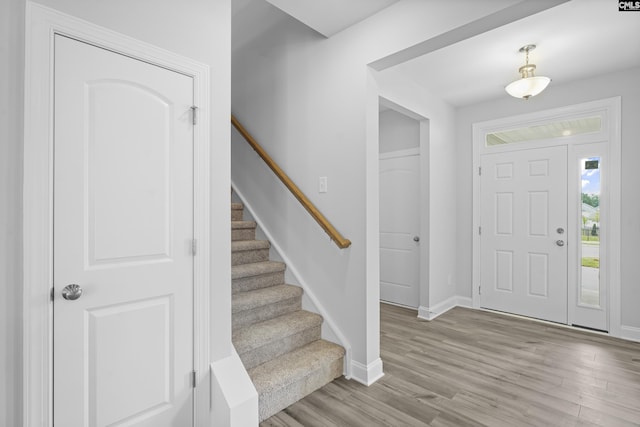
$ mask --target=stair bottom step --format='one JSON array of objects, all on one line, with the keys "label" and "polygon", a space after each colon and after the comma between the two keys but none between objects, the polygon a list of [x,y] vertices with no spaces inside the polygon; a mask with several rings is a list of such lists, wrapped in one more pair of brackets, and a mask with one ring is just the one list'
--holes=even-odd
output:
[{"label": "stair bottom step", "polygon": [[341,376],[343,371],[344,349],[338,345],[322,340],[318,340],[249,370],[249,374],[259,394],[259,417],[261,422],[337,378]]}]

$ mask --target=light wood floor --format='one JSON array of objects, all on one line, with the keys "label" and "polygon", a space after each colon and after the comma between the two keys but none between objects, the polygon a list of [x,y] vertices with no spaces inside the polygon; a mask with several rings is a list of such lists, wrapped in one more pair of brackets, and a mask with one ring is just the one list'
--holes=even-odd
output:
[{"label": "light wood floor", "polygon": [[260,426],[510,426],[640,426],[640,344],[528,320],[487,312],[456,308],[429,322],[417,320],[415,311],[381,304],[381,355],[386,375],[370,388],[341,378],[263,422]]}]

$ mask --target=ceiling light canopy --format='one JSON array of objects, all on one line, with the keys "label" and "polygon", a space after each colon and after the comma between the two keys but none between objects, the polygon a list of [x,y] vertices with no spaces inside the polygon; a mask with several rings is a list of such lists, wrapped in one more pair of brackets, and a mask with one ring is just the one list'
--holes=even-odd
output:
[{"label": "ceiling light canopy", "polygon": [[520,79],[514,81],[504,88],[509,95],[518,98],[527,99],[540,93],[547,87],[551,80],[550,78],[542,76],[535,76],[534,72],[536,68],[535,64],[529,64],[529,52],[537,47],[532,44],[521,47],[518,51],[526,53],[526,63],[518,70],[521,75]]}]

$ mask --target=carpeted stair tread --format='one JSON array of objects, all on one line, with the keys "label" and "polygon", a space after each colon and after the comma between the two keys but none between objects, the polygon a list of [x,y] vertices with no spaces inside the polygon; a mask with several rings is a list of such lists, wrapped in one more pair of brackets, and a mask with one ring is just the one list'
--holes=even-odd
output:
[{"label": "carpeted stair tread", "polygon": [[305,330],[321,325],[323,319],[320,315],[306,311],[301,310],[252,325],[249,327],[241,328],[233,332],[233,342],[237,351],[240,355],[264,346],[280,338],[284,338],[295,335]]},{"label": "carpeted stair tread", "polygon": [[324,340],[318,340],[248,370],[250,376],[259,394],[259,418],[261,422],[342,375],[345,351],[342,347]]},{"label": "carpeted stair tread", "polygon": [[231,220],[234,221],[241,221],[243,218],[243,213],[244,207],[242,203],[236,203],[232,202],[231,205]]},{"label": "carpeted stair tread", "polygon": [[233,330],[245,327],[290,313],[301,310],[302,306],[301,301],[301,297],[303,292],[301,288],[296,286],[282,284],[253,290],[242,292],[232,294],[232,322]]},{"label": "carpeted stair tread", "polygon": [[232,295],[232,313],[235,313],[250,310],[263,306],[273,304],[279,301],[284,300],[301,297],[302,293],[302,289],[298,286],[286,285],[279,285],[236,294]]},{"label": "carpeted stair tread", "polygon": [[253,381],[256,388],[259,393],[268,392],[285,387],[293,382],[298,378],[304,375],[306,371],[320,366],[328,360],[334,360],[343,357],[345,353],[344,349],[338,345],[322,339],[313,342],[277,358],[249,370],[248,372]]},{"label": "carpeted stair tread", "polygon": [[254,250],[265,249],[270,249],[270,242],[266,240],[247,240],[245,241],[233,241],[231,245],[232,253],[237,252]]},{"label": "carpeted stair tread", "polygon": [[231,235],[232,241],[238,241],[255,240],[257,223],[254,221],[235,220],[237,221],[231,221]]},{"label": "carpeted stair tread", "polygon": [[265,262],[269,260],[269,253],[270,243],[265,240],[237,240],[232,242],[232,266],[246,264]]},{"label": "carpeted stair tread", "polygon": [[285,284],[285,272],[286,266],[284,263],[272,261],[266,261],[253,263],[232,265],[232,294],[278,285]]},{"label": "carpeted stair tread", "polygon": [[232,279],[239,279],[248,277],[257,276],[264,274],[281,272],[285,270],[286,266],[284,263],[275,261],[267,261],[258,263],[238,265],[232,267]]},{"label": "carpeted stair tread", "polygon": [[249,221],[242,220],[238,221],[231,221],[231,225],[232,229],[255,229],[257,225],[258,224],[254,221]]}]

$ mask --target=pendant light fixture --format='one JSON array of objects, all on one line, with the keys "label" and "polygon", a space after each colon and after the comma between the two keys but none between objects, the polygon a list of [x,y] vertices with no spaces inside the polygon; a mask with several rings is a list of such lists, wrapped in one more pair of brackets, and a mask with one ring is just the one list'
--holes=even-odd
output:
[{"label": "pendant light fixture", "polygon": [[540,93],[547,87],[551,80],[550,78],[542,76],[535,76],[534,72],[536,68],[535,64],[529,64],[529,52],[535,49],[536,45],[530,44],[520,48],[518,52],[524,52],[526,55],[526,63],[518,70],[521,75],[521,78],[511,83],[505,87],[506,92],[510,95],[517,98],[527,99]]}]

